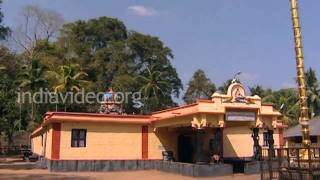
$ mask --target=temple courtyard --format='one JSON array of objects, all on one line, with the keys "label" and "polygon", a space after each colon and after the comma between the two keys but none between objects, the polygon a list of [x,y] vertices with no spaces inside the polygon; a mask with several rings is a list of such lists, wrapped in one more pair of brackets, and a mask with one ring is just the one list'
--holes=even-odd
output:
[{"label": "temple courtyard", "polygon": [[0,180],[7,179],[17,179],[15,180],[24,179],[80,179],[78,180],[87,179],[110,179],[125,180],[129,179],[134,180],[146,179],[160,180],[164,179],[169,180],[182,180],[201,179],[205,180],[206,179],[223,180],[227,179],[242,180],[253,180],[260,179],[260,175],[253,175],[235,174],[231,176],[210,177],[204,178],[195,178],[169,173],[162,172],[154,170],[136,171],[114,172],[58,172],[50,172],[45,169],[23,169],[19,170],[11,169],[0,169]]},{"label": "temple courtyard", "polygon": [[230,176],[208,177],[202,178],[196,178],[178,175],[177,174],[169,173],[153,170],[131,171],[104,172],[50,172],[49,170],[37,168],[35,162],[23,162],[20,158],[14,157],[8,158],[0,157],[0,180],[9,179],[13,179],[18,180],[23,179],[77,179],[81,180],[94,179],[110,179],[125,180],[129,179],[134,180],[146,179],[160,180],[164,179],[169,180],[183,180],[202,179],[204,180],[209,179],[222,180],[226,179],[243,180],[253,180],[260,179],[260,174],[250,175],[239,174],[235,174]]},{"label": "temple courtyard", "polygon": [[81,180],[94,179],[107,179],[128,180],[126,179],[135,180],[145,179],[160,180],[164,179],[169,180],[187,180],[200,179],[207,180],[205,179],[223,180],[227,179],[242,180],[253,180],[260,179],[260,174],[249,175],[239,174],[235,174],[228,176],[210,177],[196,178],[178,175],[179,174],[168,173],[155,170],[129,171],[103,172],[50,172],[49,170],[37,168],[35,162],[26,162],[21,160],[21,158],[13,157],[8,158],[0,157],[0,180],[9,179],[13,179],[17,180],[24,179],[22,180],[29,179],[77,179]]}]

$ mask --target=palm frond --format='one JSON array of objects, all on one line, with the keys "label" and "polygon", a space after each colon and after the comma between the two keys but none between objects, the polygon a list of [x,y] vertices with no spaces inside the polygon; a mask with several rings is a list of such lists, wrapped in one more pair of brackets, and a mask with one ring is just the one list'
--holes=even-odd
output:
[{"label": "palm frond", "polygon": [[80,72],[76,74],[73,76],[73,80],[74,78],[75,80],[84,78],[88,76],[88,74],[84,72]]},{"label": "palm frond", "polygon": [[150,81],[147,77],[140,75],[139,74],[136,78],[136,80],[137,80],[140,81],[138,80],[145,82],[145,83]]},{"label": "palm frond", "polygon": [[20,83],[19,87],[24,88],[29,86],[33,83],[29,80],[22,80],[24,81],[20,81]]},{"label": "palm frond", "polygon": [[60,84],[62,85],[59,85],[54,88],[54,92],[56,93],[61,92],[65,92],[66,90],[66,86],[65,88],[64,84]]}]

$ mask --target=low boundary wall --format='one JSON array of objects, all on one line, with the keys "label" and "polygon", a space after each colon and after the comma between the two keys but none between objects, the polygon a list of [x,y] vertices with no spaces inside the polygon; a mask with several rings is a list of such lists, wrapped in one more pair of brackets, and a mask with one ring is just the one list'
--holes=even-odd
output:
[{"label": "low boundary wall", "polygon": [[158,160],[53,160],[41,159],[38,164],[42,167],[46,166],[50,171],[95,171],[99,172],[104,171],[117,171],[140,170],[149,170],[153,169],[161,171],[179,174],[186,176],[199,177],[217,176],[232,175],[233,171],[232,165],[220,163],[221,164],[208,164],[202,165],[185,163],[164,161]]}]

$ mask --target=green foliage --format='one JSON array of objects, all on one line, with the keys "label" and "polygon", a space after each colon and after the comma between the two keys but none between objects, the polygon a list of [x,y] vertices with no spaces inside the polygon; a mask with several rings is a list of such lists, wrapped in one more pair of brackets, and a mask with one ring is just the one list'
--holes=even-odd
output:
[{"label": "green foliage", "polygon": [[15,102],[15,96],[14,91],[8,90],[10,91],[0,91],[0,101],[2,102],[0,105],[0,132],[5,132],[9,144],[13,142],[12,141],[13,133],[19,129],[20,128],[21,130],[21,125],[18,121],[19,115],[19,111],[15,111],[18,107],[16,103]]},{"label": "green foliage", "polygon": [[[90,81],[85,80],[87,79],[88,74],[83,71],[80,70],[78,64],[74,64],[70,63],[67,65],[61,65],[58,70],[59,71],[48,71],[48,78],[51,79],[53,85],[52,89],[53,89],[55,93],[61,93],[65,94],[68,92],[78,92],[82,90],[80,89],[85,89],[86,86],[90,84]],[[67,107],[68,105],[66,101],[64,110],[67,111]]]},{"label": "green foliage", "polygon": [[299,98],[298,94],[297,89],[289,88],[291,89],[283,89],[276,91],[274,91],[267,96],[262,99],[263,102],[266,102],[273,103],[276,109],[280,111],[284,116],[284,119],[288,125],[294,125],[298,123],[299,115]]},{"label": "green foliage", "polygon": [[317,77],[316,78],[316,73],[314,69],[310,68],[305,72],[305,77],[307,88],[308,89],[310,89],[311,88],[319,83]]},{"label": "green foliage", "polygon": [[310,115],[311,117],[318,116],[320,112],[320,91],[319,82],[316,76],[316,71],[311,68],[310,68],[306,71],[305,75],[307,91],[308,99],[308,103]]},{"label": "green foliage", "polygon": [[250,92],[252,96],[257,95],[261,98],[263,99],[264,98],[267,96],[271,95],[272,94],[272,90],[270,89],[265,89],[261,86],[259,85],[255,85],[257,86],[249,87]]},{"label": "green foliage", "polygon": [[17,92],[17,86],[14,82],[17,77],[18,72],[20,68],[20,63],[18,57],[11,53],[9,49],[0,46],[0,62],[1,66],[0,75],[0,135],[4,134],[9,144],[13,142],[13,136],[15,132],[26,129],[27,125],[27,119],[22,119],[19,117],[27,115],[25,111],[21,111],[19,104],[16,102],[17,98],[16,90]]},{"label": "green foliage", "polygon": [[168,74],[163,78],[170,83],[172,89],[170,89],[174,96],[178,97],[181,89],[182,89],[182,85],[181,81],[178,76],[175,68],[171,65],[171,61],[173,56],[171,49],[165,46],[159,39],[159,38],[141,34],[142,33],[132,32],[129,36],[128,41],[128,45],[131,50],[131,54],[133,57],[133,61],[136,65],[135,69],[134,69],[136,73],[141,74],[148,74],[146,67],[156,67],[158,71],[165,72]]},{"label": "green foliage", "polygon": [[169,93],[165,91],[169,89],[167,88],[170,88],[171,84],[165,80],[166,72],[160,72],[155,65],[151,69],[147,68],[147,75],[138,75],[136,79],[136,80],[142,84],[142,86],[140,90],[142,93],[144,97],[144,101],[145,105],[144,113],[149,113],[161,106],[162,101],[160,101],[160,99],[164,99],[169,97],[166,97]]},{"label": "green foliage", "polygon": [[232,79],[228,79],[227,81],[223,83],[224,84],[217,89],[221,92],[221,93],[226,94],[228,90],[228,88],[232,82]]},{"label": "green foliage", "polygon": [[[36,59],[33,59],[29,64],[23,65],[17,81],[22,91],[31,93],[31,97],[37,91],[41,88],[46,88],[48,83],[46,76],[47,67],[40,63],[40,61]],[[31,121],[41,121],[39,117],[41,117],[41,115],[37,114],[37,105],[31,99],[31,110],[30,117]]]},{"label": "green foliage", "polygon": [[189,104],[194,102],[198,99],[202,98],[203,99],[210,99],[212,94],[216,91],[216,87],[214,83],[208,78],[206,76],[204,71],[200,69],[194,73],[192,78],[189,82],[188,84],[188,88],[183,98],[184,101]]},{"label": "green foliage", "polygon": [[298,94],[297,89],[290,88],[288,89],[281,89],[277,91],[272,91],[270,88],[266,89],[259,85],[254,86],[249,88],[251,95],[257,95],[262,98],[262,102],[271,103],[273,104],[275,108],[283,114],[285,123],[289,125],[289,126],[294,125],[296,125],[299,121],[298,122],[299,116],[299,98]]},{"label": "green foliage", "polygon": [[58,71],[57,72],[53,71],[50,71],[51,75],[52,75],[54,80],[52,80],[56,83],[54,86],[54,92],[60,92],[64,93],[69,92],[77,92],[81,90],[84,86],[89,84],[89,81],[85,80],[88,75],[88,74],[80,70],[78,64],[73,64],[69,63],[71,64],[60,66]]},{"label": "green foliage", "polygon": [[[87,21],[78,21],[73,23],[65,24],[62,30],[62,34],[57,43],[58,47],[63,44],[68,54],[72,54],[71,62],[79,63],[81,68],[88,74],[88,80],[93,82],[90,90],[97,91],[105,91],[112,85],[115,90],[125,92],[136,92],[142,90],[146,84],[147,80],[141,77],[150,78],[151,67],[153,72],[161,72],[161,81],[166,82],[168,85],[163,88],[161,95],[162,101],[158,102],[159,93],[148,94],[145,100],[145,104],[152,104],[152,108],[145,105],[149,112],[175,106],[172,96],[178,97],[182,86],[181,81],[177,74],[176,69],[170,64],[173,57],[171,49],[167,47],[156,37],[139,33],[138,32],[128,31],[123,23],[117,19],[106,17],[101,17],[96,19],[92,19]],[[125,105],[125,110],[129,113],[133,112],[138,113],[142,111],[131,106]]]},{"label": "green foliage", "polygon": [[[87,20],[81,20],[64,24],[58,37],[54,39],[49,37],[56,32],[61,17],[54,13],[56,26],[49,32],[43,32],[49,36],[38,36],[31,40],[31,46],[24,46],[24,51],[16,55],[9,49],[0,46],[0,135],[4,133],[11,144],[15,133],[22,130],[30,131],[41,123],[44,113],[53,109],[59,110],[61,104],[42,104],[28,103],[20,104],[16,102],[18,89],[34,93],[41,88],[47,88],[52,91],[64,93],[71,92],[77,92],[84,88],[88,91],[97,92],[104,92],[111,86],[115,91],[126,92],[142,92],[142,101],[144,105],[140,110],[133,106],[133,99],[129,97],[128,102],[124,104],[125,112],[145,114],[155,111],[177,106],[172,98],[179,98],[180,93],[183,88],[182,83],[172,62],[174,56],[172,50],[168,47],[157,37],[128,30],[122,21],[115,18],[103,17]],[[250,87],[251,94],[260,96],[264,102],[274,103],[276,108],[280,110],[281,105],[284,104],[282,111],[289,125],[298,123],[299,106],[297,89],[284,89],[277,91],[266,89],[261,86]],[[215,84],[208,78],[202,70],[197,70],[188,84],[188,88],[183,98],[186,103],[192,103],[198,98],[209,98],[216,89]],[[314,70],[310,69],[306,73],[306,79],[308,91],[308,100],[311,114],[318,115],[320,106],[320,88]],[[65,103],[64,111],[96,112],[100,104],[90,104],[78,105]],[[5,39],[10,30],[2,24],[3,16],[0,9],[0,40]],[[217,89],[225,94],[232,80],[230,79]],[[47,12],[41,10],[44,14]]]},{"label": "green foliage", "polygon": [[19,78],[18,83],[19,81],[19,87],[23,89],[24,90],[34,92],[40,89],[41,88],[45,88],[48,82],[46,78],[46,74],[47,68],[45,65],[41,64],[39,60],[37,59],[33,59],[30,64],[29,64],[22,66],[21,73],[19,74]]},{"label": "green foliage", "polygon": [[[10,31],[9,27],[7,27],[2,24],[4,16],[1,10],[1,7],[0,10],[0,40],[2,40],[7,39],[5,38],[9,35]],[[2,4],[2,0],[0,0],[0,5]]]},{"label": "green foliage", "polygon": [[137,80],[141,82],[144,85],[141,87],[141,91],[142,91],[145,98],[147,99],[153,96],[159,98],[159,97],[164,95],[164,90],[170,86],[170,84],[164,80],[165,73],[163,72],[158,71],[154,66],[151,70],[148,68],[147,67],[148,74],[147,76],[139,75],[137,76]]},{"label": "green foliage", "polygon": [[[59,37],[59,44],[63,46],[71,53],[77,57],[77,62],[80,64],[81,68],[85,68],[95,79],[97,75],[92,67],[93,65],[99,66],[99,65],[103,66],[103,64],[94,64],[94,61],[99,60],[103,62],[110,61],[110,56],[113,55],[110,47],[114,48],[114,43],[121,42],[127,38],[127,31],[125,25],[120,21],[118,19],[106,17],[101,17],[96,19],[92,19],[88,21],[84,21],[80,20],[73,23],[69,23],[64,25],[62,31],[61,37]],[[99,54],[103,54],[97,57],[103,58],[101,59],[95,59]]]},{"label": "green foliage", "polygon": [[[264,102],[269,102],[274,104],[276,109],[280,110],[284,114],[284,119],[289,126],[293,125],[298,124],[299,120],[299,95],[297,89],[282,89],[277,91],[273,91],[270,89],[265,89],[261,86],[258,85],[253,87],[249,88],[252,95],[257,95],[261,97]],[[307,90],[308,102],[310,117],[319,116],[320,110],[320,91],[319,82],[316,76],[316,71],[309,67],[305,74],[306,86]],[[279,108],[282,106],[282,109]]]}]

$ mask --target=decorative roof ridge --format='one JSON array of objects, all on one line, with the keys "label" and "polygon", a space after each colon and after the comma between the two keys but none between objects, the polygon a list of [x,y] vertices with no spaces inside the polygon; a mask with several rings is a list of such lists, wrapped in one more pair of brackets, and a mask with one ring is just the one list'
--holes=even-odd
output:
[{"label": "decorative roof ridge", "polygon": [[91,113],[75,112],[47,112],[45,116],[45,117],[49,116],[50,117],[54,115],[70,115],[81,116],[81,115],[97,117],[117,117],[130,118],[134,117],[135,118],[149,118],[152,116],[150,115],[131,114],[111,114],[95,113]]},{"label": "decorative roof ridge", "polygon": [[151,115],[157,114],[165,112],[167,112],[171,111],[185,108],[195,106],[199,104],[199,102],[195,102],[197,103],[188,104],[176,107],[166,109],[158,111],[151,113]]}]

